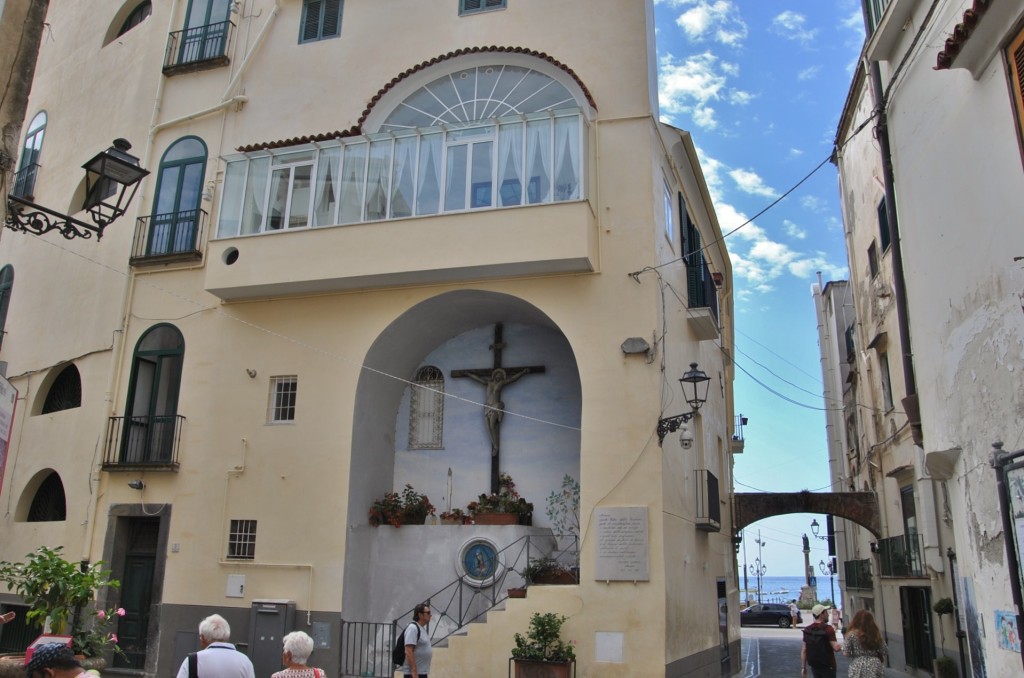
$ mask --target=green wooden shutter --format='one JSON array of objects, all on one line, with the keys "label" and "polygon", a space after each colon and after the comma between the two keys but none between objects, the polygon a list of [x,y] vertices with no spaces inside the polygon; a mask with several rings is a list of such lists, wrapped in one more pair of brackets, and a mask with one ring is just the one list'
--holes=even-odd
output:
[{"label": "green wooden shutter", "polygon": [[320,38],[336,37],[340,35],[341,19],[343,0],[324,0],[325,7]]},{"label": "green wooden shutter", "polygon": [[703,301],[703,258],[699,232],[686,213],[686,240],[684,244],[685,260],[687,271],[688,298],[690,307],[701,307],[706,305]]},{"label": "green wooden shutter", "polygon": [[313,41],[319,39],[322,20],[324,0],[307,0],[304,4],[304,13],[303,17],[301,42]]}]

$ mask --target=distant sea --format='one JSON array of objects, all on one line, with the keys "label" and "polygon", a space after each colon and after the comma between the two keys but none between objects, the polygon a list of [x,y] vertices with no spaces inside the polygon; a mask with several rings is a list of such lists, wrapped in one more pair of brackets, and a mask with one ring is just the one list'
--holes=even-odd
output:
[{"label": "distant sea", "polygon": [[[766,576],[761,578],[761,602],[788,602],[793,599],[799,598],[801,588],[806,582],[804,576]],[[832,590],[834,589],[836,600],[842,600],[838,576],[823,576],[819,574],[816,578],[818,600],[827,600],[832,598]],[[741,599],[746,598],[756,599],[757,578],[748,574],[745,578],[741,573],[739,584],[741,591]],[[743,588],[749,588],[749,593],[744,595]],[[830,578],[832,587],[830,589]]]}]

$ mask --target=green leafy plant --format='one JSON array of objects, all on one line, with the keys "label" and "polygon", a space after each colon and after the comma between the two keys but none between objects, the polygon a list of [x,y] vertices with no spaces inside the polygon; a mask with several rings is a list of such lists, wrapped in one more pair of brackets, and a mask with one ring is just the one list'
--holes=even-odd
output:
[{"label": "green leafy plant", "polygon": [[567,617],[553,613],[535,613],[531,618],[526,636],[517,632],[514,636],[515,647],[512,651],[512,657],[517,659],[537,661],[566,662],[575,660],[574,644],[561,640],[561,629]]},{"label": "green leafy plant", "polygon": [[0,580],[6,581],[7,589],[21,596],[30,609],[25,616],[28,623],[42,626],[48,620],[51,632],[59,634],[65,632],[69,624],[73,648],[77,653],[96,657],[109,647],[119,653],[116,635],[107,631],[108,625],[124,614],[123,609],[85,611],[93,603],[97,590],[102,587],[119,587],[120,583],[110,577],[110,571],[104,569],[102,560],[90,565],[69,562],[62,557],[62,547],[53,548],[41,547],[27,556],[25,562],[0,562]]},{"label": "green leafy plant", "polygon": [[529,583],[535,583],[539,580],[554,579],[566,574],[572,577],[572,572],[553,558],[546,557],[542,558],[532,559],[520,574]]},{"label": "green leafy plant", "polygon": [[958,671],[956,663],[953,659],[947,656],[942,656],[934,659],[933,664],[936,678],[958,678]]},{"label": "green leafy plant", "polygon": [[933,611],[941,617],[942,616],[948,614],[952,614],[954,610],[953,602],[948,596],[937,600],[933,605]]},{"label": "green leafy plant", "polygon": [[563,478],[560,491],[553,491],[547,498],[547,509],[546,514],[549,519],[556,534],[570,535],[578,537],[580,526],[579,520],[580,484],[567,473]]},{"label": "green leafy plant", "polygon": [[369,510],[369,521],[371,525],[376,526],[386,524],[398,527],[404,524],[423,524],[427,516],[435,514],[435,508],[431,503],[426,495],[416,492],[410,484],[406,484],[401,494],[394,492],[387,492],[382,499],[376,500]]}]

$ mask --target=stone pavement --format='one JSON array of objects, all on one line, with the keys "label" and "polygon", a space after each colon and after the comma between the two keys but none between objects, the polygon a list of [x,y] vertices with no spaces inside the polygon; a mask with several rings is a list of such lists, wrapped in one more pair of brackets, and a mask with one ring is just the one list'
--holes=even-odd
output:
[{"label": "stone pavement", "polygon": [[[743,627],[741,631],[741,668],[733,675],[748,678],[801,678],[800,659],[802,636],[799,630],[764,627]],[[885,672],[886,678],[908,678],[915,675],[895,668],[886,667]],[[837,676],[846,677],[849,660],[840,653],[837,653],[838,667]],[[919,676],[932,675],[919,672]],[[841,632],[838,637],[842,643]]]}]

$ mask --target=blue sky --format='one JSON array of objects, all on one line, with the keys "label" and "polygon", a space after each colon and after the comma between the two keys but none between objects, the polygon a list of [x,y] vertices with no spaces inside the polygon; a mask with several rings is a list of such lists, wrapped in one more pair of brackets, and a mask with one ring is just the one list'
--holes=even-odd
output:
[{"label": "blue sky", "polygon": [[[809,174],[831,153],[836,128],[864,37],[860,0],[655,0],[661,118],[692,133],[723,233],[742,225]],[[827,490],[829,485],[821,377],[814,306],[810,290],[820,270],[824,281],[847,279],[847,268],[835,167],[828,162],[788,197],[727,239],[734,274],[736,326],[736,410],[748,417],[745,452],[735,457],[736,492]],[[765,543],[761,555],[769,576],[803,574],[801,533],[810,533],[811,514],[796,514],[762,520],[746,530],[747,565],[757,556],[757,532]],[[812,539],[812,565],[826,557],[825,542]]]}]

